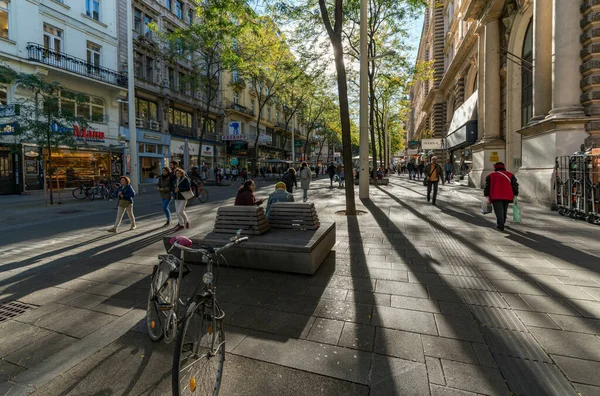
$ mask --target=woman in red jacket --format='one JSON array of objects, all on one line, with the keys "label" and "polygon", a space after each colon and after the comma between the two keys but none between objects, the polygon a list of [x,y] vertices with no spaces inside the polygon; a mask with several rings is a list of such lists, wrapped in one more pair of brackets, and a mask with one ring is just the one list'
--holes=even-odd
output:
[{"label": "woman in red jacket", "polygon": [[263,203],[264,199],[256,200],[255,195],[254,197],[255,185],[252,180],[247,180],[238,191],[236,197],[234,205],[237,206],[248,206],[259,205]]},{"label": "woman in red jacket", "polygon": [[484,196],[489,197],[491,203],[492,203],[497,220],[497,229],[503,232],[507,216],[507,214],[509,203],[513,202],[514,197],[518,195],[518,185],[516,177],[505,169],[505,165],[501,162],[497,162],[494,166],[494,172],[487,176],[484,189]]}]

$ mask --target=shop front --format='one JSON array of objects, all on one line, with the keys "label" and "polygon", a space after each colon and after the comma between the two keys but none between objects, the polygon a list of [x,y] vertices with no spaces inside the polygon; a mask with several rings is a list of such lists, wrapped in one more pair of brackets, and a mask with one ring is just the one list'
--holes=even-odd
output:
[{"label": "shop front", "polygon": [[14,140],[13,136],[15,124],[0,124],[0,195],[13,194],[19,194],[22,190],[21,185],[22,183],[19,170],[20,170],[21,157],[20,152],[20,145],[13,144],[9,141]]},{"label": "shop front", "polygon": [[[171,161],[177,161],[181,167],[183,167],[188,170],[193,166],[199,166],[199,156],[200,152],[198,140],[177,138],[172,136],[171,139]],[[186,155],[185,154],[186,146],[187,144],[188,156],[187,165],[185,162]]]},{"label": "shop front", "polygon": [[[155,183],[158,177],[161,173],[163,167],[168,166],[170,158],[170,147],[171,139],[170,135],[155,131],[137,128],[138,159],[139,175],[139,179],[141,183]],[[129,129],[126,127],[120,127],[121,135],[129,142]],[[130,162],[128,159],[126,172],[129,174],[131,171]],[[130,157],[130,152],[126,148],[125,153],[127,157]]]},{"label": "shop front", "polygon": [[[248,142],[238,141],[230,141],[227,146],[227,150],[226,152],[229,159],[229,165],[236,165],[239,169],[248,168],[249,152]],[[219,160],[217,158],[217,163]]]},{"label": "shop front", "polygon": [[470,147],[477,142],[478,136],[477,107],[477,91],[472,96],[467,99],[454,113],[445,142],[445,147],[451,160],[453,168],[453,173],[463,179],[469,172],[472,167],[472,152]]}]

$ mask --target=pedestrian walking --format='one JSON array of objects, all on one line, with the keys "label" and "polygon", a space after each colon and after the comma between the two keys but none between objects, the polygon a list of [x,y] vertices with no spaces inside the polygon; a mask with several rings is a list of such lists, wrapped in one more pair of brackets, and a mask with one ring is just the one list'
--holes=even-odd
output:
[{"label": "pedestrian walking", "polygon": [[[434,156],[431,158],[431,162],[424,166],[425,176],[426,176],[425,180],[427,187],[427,202],[430,202],[434,205],[436,205],[436,201],[438,190],[438,185],[441,179],[443,185],[445,181],[443,177],[443,170],[441,166],[437,163],[437,158],[438,157]],[[431,195],[433,189],[433,197]]]},{"label": "pedestrian walking", "polygon": [[327,170],[330,180],[330,187],[333,187],[333,180],[336,173],[336,168],[333,163],[332,161]]},{"label": "pedestrian walking", "polygon": [[190,227],[189,219],[185,211],[188,199],[190,199],[193,195],[191,192],[191,183],[183,169],[179,168],[175,172],[176,180],[173,188],[175,205],[178,222],[177,230]]},{"label": "pedestrian walking", "polygon": [[126,212],[130,222],[130,230],[136,230],[136,224],[133,212],[133,198],[136,194],[131,185],[130,184],[130,179],[123,175],[120,179],[120,186],[115,193],[115,197],[118,198],[118,211],[114,227],[107,230],[109,232],[117,233],[119,229],[124,213]]},{"label": "pedestrian walking", "polygon": [[449,158],[444,167],[445,176],[445,180],[448,184],[449,183],[451,182],[452,172],[452,163],[450,159]]},{"label": "pedestrian walking", "polygon": [[238,176],[239,172],[237,168],[237,167],[234,166],[232,170],[232,180],[233,182],[237,181]]},{"label": "pedestrian walking", "polygon": [[424,175],[425,164],[422,162],[420,162],[417,167],[419,179],[417,180],[420,180]]},{"label": "pedestrian walking", "polygon": [[489,199],[493,207],[497,221],[497,229],[503,232],[506,222],[508,209],[509,205],[519,193],[518,188],[519,186],[516,177],[505,169],[505,165],[501,162],[494,163],[494,171],[486,177],[484,189],[484,196]]},{"label": "pedestrian walking", "polygon": [[242,170],[241,174],[242,178],[242,184],[244,184],[248,179],[248,171],[246,167],[245,166]]},{"label": "pedestrian walking", "polygon": [[288,171],[282,176],[282,180],[286,185],[286,189],[289,193],[293,193],[293,191],[294,185],[297,189],[297,185],[296,170],[292,167],[288,169]]},{"label": "pedestrian walking", "polygon": [[310,167],[308,167],[306,162],[303,162],[301,166],[300,174],[301,186],[302,190],[303,188],[303,202],[306,202],[308,199],[308,192],[309,188],[312,178],[312,173]]},{"label": "pedestrian walking", "polygon": [[173,185],[171,175],[172,177],[171,171],[169,167],[164,167],[161,175],[158,179],[158,190],[160,194],[162,201],[162,207],[167,219],[167,220],[164,226],[169,226],[171,223],[171,213],[169,208],[172,198],[172,187]]},{"label": "pedestrian walking", "polygon": [[408,163],[407,167],[409,176],[409,180],[412,180],[414,177],[414,165],[412,161]]},{"label": "pedestrian walking", "polygon": [[345,186],[345,176],[344,169],[342,169],[339,175],[339,186],[340,188]]}]

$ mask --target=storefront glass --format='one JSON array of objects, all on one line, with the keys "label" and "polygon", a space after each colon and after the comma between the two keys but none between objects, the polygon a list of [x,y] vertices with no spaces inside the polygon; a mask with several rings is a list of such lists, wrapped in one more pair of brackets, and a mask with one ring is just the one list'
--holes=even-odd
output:
[{"label": "storefront glass", "polygon": [[163,159],[159,158],[147,157],[140,157],[140,162],[141,176],[142,180],[151,179],[157,178],[159,174],[160,175],[162,167],[166,166]]},{"label": "storefront glass", "polygon": [[[112,175],[112,155],[108,152],[102,152],[78,150],[60,149],[51,151],[51,170],[47,176],[51,176],[54,188],[71,188],[79,186],[81,182],[87,182],[91,183],[97,181],[111,179]],[[33,163],[29,162],[26,157],[26,177],[30,175],[28,168],[31,168],[31,176],[34,172],[35,168]],[[49,162],[49,157],[48,152],[44,151],[44,161]]]}]

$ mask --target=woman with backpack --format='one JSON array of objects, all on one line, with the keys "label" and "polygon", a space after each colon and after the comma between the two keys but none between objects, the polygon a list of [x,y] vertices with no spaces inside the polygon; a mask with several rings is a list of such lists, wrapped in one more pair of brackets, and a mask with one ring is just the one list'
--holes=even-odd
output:
[{"label": "woman with backpack", "polygon": [[294,186],[297,188],[296,170],[294,168],[290,167],[287,172],[283,174],[282,180],[286,185],[286,189],[288,193],[293,193],[293,190]]},{"label": "woman with backpack", "polygon": [[126,212],[131,225],[129,230],[136,230],[136,224],[133,212],[133,198],[136,194],[130,183],[130,179],[123,175],[120,180],[120,186],[115,193],[115,197],[118,198],[118,211],[114,227],[107,230],[109,232],[117,233],[124,214]]},{"label": "woman with backpack", "polygon": [[308,191],[312,178],[312,172],[310,168],[307,164],[306,162],[303,162],[301,166],[300,175],[301,182],[301,186],[303,190],[303,202],[306,202],[308,199]]}]

